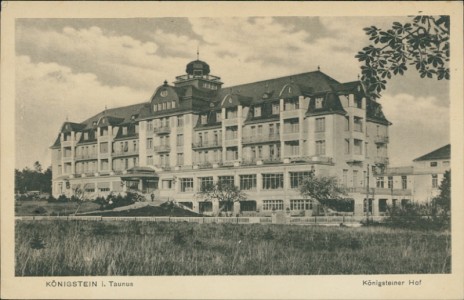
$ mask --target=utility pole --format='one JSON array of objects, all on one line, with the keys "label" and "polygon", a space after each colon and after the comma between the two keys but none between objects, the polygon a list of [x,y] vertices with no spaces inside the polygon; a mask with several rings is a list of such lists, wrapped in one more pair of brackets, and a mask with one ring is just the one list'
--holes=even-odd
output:
[{"label": "utility pole", "polygon": [[366,182],[366,197],[365,201],[366,217],[366,224],[368,227],[369,223],[369,172],[370,172],[369,168],[369,164],[367,164],[367,170],[366,175],[367,173]]}]

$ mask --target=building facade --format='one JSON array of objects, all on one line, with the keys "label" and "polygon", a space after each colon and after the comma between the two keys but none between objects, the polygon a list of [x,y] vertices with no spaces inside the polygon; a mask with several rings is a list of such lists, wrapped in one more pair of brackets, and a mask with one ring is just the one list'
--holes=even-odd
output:
[{"label": "building facade", "polygon": [[[211,75],[209,64],[197,59],[187,64],[186,74],[176,77],[172,85],[166,81],[157,87],[149,102],[118,108],[108,109],[80,123],[65,122],[52,147],[53,196],[57,197],[62,194],[69,196],[78,188],[84,190],[88,198],[133,190],[164,200],[173,199],[202,214],[218,211],[218,204],[204,201],[197,196],[202,185],[220,180],[232,182],[247,194],[247,200],[233,205],[234,213],[267,215],[276,210],[290,210],[292,215],[312,215],[314,208],[312,201],[301,197],[298,190],[299,181],[311,171],[323,176],[335,176],[354,202],[354,214],[361,215],[368,210],[373,214],[378,211],[376,175],[384,173],[388,166],[388,128],[391,124],[384,115],[380,104],[368,97],[359,81],[341,83],[318,70],[311,72],[223,88],[220,77]],[[411,199],[411,189],[394,188],[387,191],[405,199]],[[379,193],[385,192],[386,187],[379,187]]]}]

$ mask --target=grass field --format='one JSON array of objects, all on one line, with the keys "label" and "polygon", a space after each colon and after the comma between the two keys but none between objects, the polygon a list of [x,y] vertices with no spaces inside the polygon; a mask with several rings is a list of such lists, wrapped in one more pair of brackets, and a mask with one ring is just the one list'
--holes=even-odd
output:
[{"label": "grass field", "polygon": [[164,223],[110,221],[17,221],[15,248],[16,261],[15,270],[17,276],[113,275],[235,275],[364,274],[445,273],[450,273],[451,258],[450,234],[443,232],[431,232],[396,230],[378,227],[360,228],[337,228],[307,226]]}]

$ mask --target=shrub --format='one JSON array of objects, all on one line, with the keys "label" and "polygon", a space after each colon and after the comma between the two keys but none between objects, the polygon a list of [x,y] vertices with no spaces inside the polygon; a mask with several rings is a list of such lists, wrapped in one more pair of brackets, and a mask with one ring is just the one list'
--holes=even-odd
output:
[{"label": "shrub", "polygon": [[48,213],[47,212],[47,211],[44,207],[40,206],[38,207],[35,209],[34,208],[34,213],[36,214],[40,214],[40,215]]},{"label": "shrub", "polygon": [[436,206],[432,205],[415,203],[407,203],[400,207],[387,207],[388,216],[385,221],[385,224],[390,227],[399,228],[430,230],[440,230],[449,229],[450,224],[449,219],[445,216],[438,214]]}]

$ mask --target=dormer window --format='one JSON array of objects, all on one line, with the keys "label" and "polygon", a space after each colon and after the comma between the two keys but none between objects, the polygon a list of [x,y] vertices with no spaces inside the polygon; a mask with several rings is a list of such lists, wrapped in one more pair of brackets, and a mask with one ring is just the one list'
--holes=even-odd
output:
[{"label": "dormer window", "polygon": [[254,110],[254,117],[261,117],[261,107],[259,106],[257,107],[255,107]]},{"label": "dormer window", "polygon": [[272,106],[272,114],[274,115],[279,114],[280,110],[280,104],[278,103],[273,103]]},{"label": "dormer window", "polygon": [[216,112],[216,122],[218,122],[222,121],[222,112]]},{"label": "dormer window", "polygon": [[230,108],[226,110],[226,118],[229,119],[237,118],[237,109],[235,108]]},{"label": "dormer window", "polygon": [[153,107],[154,112],[157,112],[158,110],[158,105],[156,104],[154,104]]},{"label": "dormer window", "polygon": [[207,115],[201,115],[200,120],[201,124],[207,124]]},{"label": "dormer window", "polygon": [[89,138],[89,133],[88,132],[84,132],[84,140],[88,140]]},{"label": "dormer window", "polygon": [[127,135],[128,133],[128,128],[126,127],[122,127],[122,133],[123,135]]},{"label": "dormer window", "polygon": [[315,108],[318,109],[322,108],[323,104],[323,98],[321,97],[317,98],[316,97],[315,104]]},{"label": "dormer window", "polygon": [[198,76],[202,76],[203,74],[202,70],[194,70],[193,74],[195,77]]},{"label": "dormer window", "polygon": [[171,109],[172,102],[167,102],[167,109]]},{"label": "dormer window", "polygon": [[174,101],[170,102],[172,103],[172,107],[173,109],[176,108],[176,102]]}]

